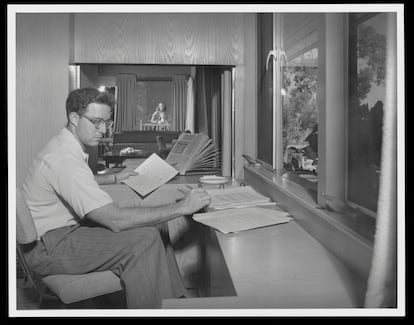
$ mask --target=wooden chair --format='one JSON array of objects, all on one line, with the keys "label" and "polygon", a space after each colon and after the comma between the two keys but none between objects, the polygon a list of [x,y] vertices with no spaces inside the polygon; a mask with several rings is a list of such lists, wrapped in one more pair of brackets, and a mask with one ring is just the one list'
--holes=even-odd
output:
[{"label": "wooden chair", "polygon": [[163,137],[163,136],[158,135],[157,137],[156,135],[156,139],[158,147],[158,153],[162,159],[166,159],[171,149],[172,148],[167,148],[167,146]]},{"label": "wooden chair", "polygon": [[[18,188],[16,192],[16,226],[17,256],[26,278],[37,292],[39,299],[39,307],[41,308],[47,304],[50,306],[52,300],[58,298],[58,303],[56,306],[62,307],[79,306],[85,305],[90,307],[94,299],[100,303],[107,302],[111,303],[115,301],[120,305],[114,307],[116,308],[124,307],[125,302],[125,298],[119,278],[111,271],[94,272],[76,275],[59,274],[42,277],[32,272],[25,260],[24,251],[31,248],[36,243],[37,237],[37,233],[32,216],[28,208],[21,189]],[[110,294],[116,294],[117,298],[111,301],[109,297]],[[50,299],[46,302],[46,298]]]}]

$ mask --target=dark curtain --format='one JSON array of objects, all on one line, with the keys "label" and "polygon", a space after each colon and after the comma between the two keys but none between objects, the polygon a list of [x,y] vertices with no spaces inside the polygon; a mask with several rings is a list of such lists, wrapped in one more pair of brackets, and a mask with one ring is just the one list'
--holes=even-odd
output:
[{"label": "dark curtain", "polygon": [[137,89],[136,74],[121,74],[116,76],[117,94],[117,105],[115,119],[115,132],[140,130],[140,120],[138,115],[137,102]]},{"label": "dark curtain", "polygon": [[173,76],[172,87],[172,130],[183,131],[185,130],[186,117],[187,105],[187,83],[186,76],[182,75]]},{"label": "dark curtain", "polygon": [[196,78],[195,82],[196,86],[194,121],[194,133],[201,133],[205,134],[211,138],[214,144],[216,144],[218,148],[221,148],[222,136],[221,123],[222,125],[221,106],[222,101],[221,96],[221,81],[222,69],[215,67],[212,68],[208,67],[198,67],[196,70]]}]

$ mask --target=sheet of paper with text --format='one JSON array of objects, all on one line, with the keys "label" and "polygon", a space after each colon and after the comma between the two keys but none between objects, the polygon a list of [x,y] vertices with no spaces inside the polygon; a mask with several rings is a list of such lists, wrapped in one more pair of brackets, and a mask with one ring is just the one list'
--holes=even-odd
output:
[{"label": "sheet of paper with text", "polygon": [[156,154],[154,153],[135,169],[135,170],[139,175],[129,177],[128,179],[121,181],[143,196],[148,194],[167,182],[179,173],[177,170],[166,162]]},{"label": "sheet of paper with text", "polygon": [[193,214],[193,219],[198,222],[216,229],[225,234],[233,233],[268,226],[286,223],[292,220],[292,217],[286,212],[279,209],[272,209],[256,207],[250,207],[246,208],[241,208],[221,210],[210,212]]}]

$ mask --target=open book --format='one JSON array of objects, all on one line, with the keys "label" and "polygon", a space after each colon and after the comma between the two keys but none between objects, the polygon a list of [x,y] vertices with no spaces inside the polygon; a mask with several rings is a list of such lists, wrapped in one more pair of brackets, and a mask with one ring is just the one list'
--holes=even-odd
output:
[{"label": "open book", "polygon": [[145,196],[153,191],[162,185],[166,183],[176,175],[178,174],[178,171],[167,163],[161,158],[156,154],[154,153],[135,169],[138,175],[129,177],[121,182],[124,183],[130,187],[140,195]]},{"label": "open book", "polygon": [[199,171],[201,173],[206,173],[212,169],[218,172],[221,165],[220,160],[220,154],[218,149],[216,146],[208,136],[200,133],[192,134],[183,133],[177,140],[166,158],[166,162],[178,170],[181,175],[196,173]]}]

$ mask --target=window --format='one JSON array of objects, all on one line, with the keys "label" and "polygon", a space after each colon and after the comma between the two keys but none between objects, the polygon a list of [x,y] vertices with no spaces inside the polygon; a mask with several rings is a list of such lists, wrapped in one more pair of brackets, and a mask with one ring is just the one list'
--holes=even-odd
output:
[{"label": "window", "polygon": [[387,24],[390,13],[365,13],[363,14],[351,14],[349,18],[349,103],[348,122],[348,181],[347,195],[348,201],[366,210],[371,216],[376,212],[381,168],[382,121],[385,98],[385,89],[387,85],[386,75],[387,45],[391,36]]},{"label": "window", "polygon": [[288,170],[308,180],[317,181],[318,145],[318,107],[317,103],[318,79],[318,48],[315,47],[297,56],[291,60],[287,59],[287,64],[282,69],[282,84],[281,93],[282,97],[283,135],[283,167]]},{"label": "window", "polygon": [[[382,104],[385,95],[387,59],[385,54],[390,27],[388,16],[394,13],[371,13],[357,14],[335,13],[323,14],[305,13],[258,14],[258,155],[257,159],[283,179],[273,178],[277,184],[295,194],[301,187],[311,198],[313,203],[327,210],[338,212],[334,217],[356,228],[358,224],[369,225],[362,232],[372,237],[374,220],[366,215],[375,216],[380,170],[381,136]],[[287,189],[284,180],[288,179],[299,185]],[[390,30],[397,30],[395,25]]]},{"label": "window", "polygon": [[[159,102],[163,102],[165,104],[168,111],[169,115],[171,115],[170,111],[172,106],[171,104],[172,90],[172,79],[167,80],[160,78],[140,78],[142,79],[137,78],[136,92],[137,100],[136,106],[138,113],[138,118],[143,124],[151,122],[151,117],[155,110]],[[170,121],[171,120],[171,116],[166,115]]]},{"label": "window", "polygon": [[258,14],[258,79],[259,83],[258,128],[258,159],[274,171],[310,189],[316,201],[318,179],[317,175],[318,161],[318,116],[319,112],[318,95],[319,71],[318,67],[319,55],[319,34],[321,14],[295,13],[287,14]]}]

